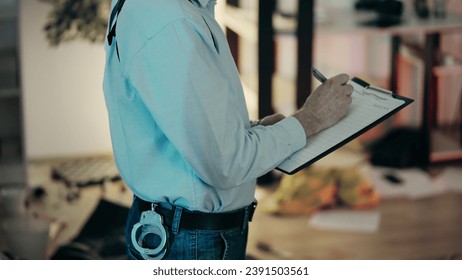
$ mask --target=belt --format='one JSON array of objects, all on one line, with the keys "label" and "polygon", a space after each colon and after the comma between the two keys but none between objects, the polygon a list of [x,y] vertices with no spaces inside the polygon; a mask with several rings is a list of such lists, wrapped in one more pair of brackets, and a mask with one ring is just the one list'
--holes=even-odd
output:
[{"label": "belt", "polygon": [[[195,211],[191,211],[183,208],[181,214],[179,228],[194,230],[224,230],[242,227],[246,221],[252,221],[253,215],[257,206],[257,202],[253,202],[253,203],[243,208],[228,212],[210,213]],[[163,216],[163,219],[166,226],[171,227],[172,225],[175,209],[168,209],[157,204],[154,211]],[[137,203],[140,210],[145,211],[151,209],[152,203],[143,200],[135,196],[135,203]]]}]

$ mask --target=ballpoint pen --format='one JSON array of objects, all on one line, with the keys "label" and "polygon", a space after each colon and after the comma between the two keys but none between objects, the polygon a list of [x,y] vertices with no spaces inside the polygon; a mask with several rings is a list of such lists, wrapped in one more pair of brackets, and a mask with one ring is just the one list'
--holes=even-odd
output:
[{"label": "ballpoint pen", "polygon": [[322,83],[324,83],[327,79],[321,72],[314,67],[312,67],[312,73],[314,77]]}]

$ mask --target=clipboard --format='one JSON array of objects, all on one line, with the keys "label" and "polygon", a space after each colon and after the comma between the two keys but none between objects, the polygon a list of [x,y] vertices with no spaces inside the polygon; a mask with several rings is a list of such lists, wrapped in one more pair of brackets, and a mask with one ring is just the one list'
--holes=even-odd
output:
[{"label": "clipboard", "polygon": [[382,122],[413,102],[414,100],[396,94],[388,90],[374,86],[359,78],[353,77],[348,83],[353,86],[354,90],[352,94],[352,102],[350,106],[348,114],[336,124],[326,129],[315,135],[308,137],[306,146],[289,157],[276,167],[276,169],[290,175],[294,174],[310,165],[341,147]]}]

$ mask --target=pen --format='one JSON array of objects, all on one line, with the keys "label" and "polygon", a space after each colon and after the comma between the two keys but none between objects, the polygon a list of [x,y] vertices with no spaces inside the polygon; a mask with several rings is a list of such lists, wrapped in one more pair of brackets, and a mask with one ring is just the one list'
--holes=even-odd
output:
[{"label": "pen", "polygon": [[312,67],[312,73],[314,77],[322,83],[324,83],[327,79],[321,72],[314,67]]}]

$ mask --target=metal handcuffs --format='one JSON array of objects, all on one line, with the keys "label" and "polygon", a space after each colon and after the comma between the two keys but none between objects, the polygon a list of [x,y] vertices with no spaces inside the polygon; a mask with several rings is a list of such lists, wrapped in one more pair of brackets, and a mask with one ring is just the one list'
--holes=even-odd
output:
[{"label": "metal handcuffs", "polygon": [[[145,260],[157,260],[162,259],[167,252],[168,242],[168,236],[166,228],[163,224],[163,220],[162,216],[155,211],[156,204],[152,203],[151,210],[148,210],[141,213],[140,221],[133,226],[131,233],[131,241],[134,247],[140,254]],[[144,239],[151,234],[152,234],[160,237],[161,241],[157,248],[147,248],[143,247]],[[141,233],[137,239],[137,233],[141,228]]]}]

